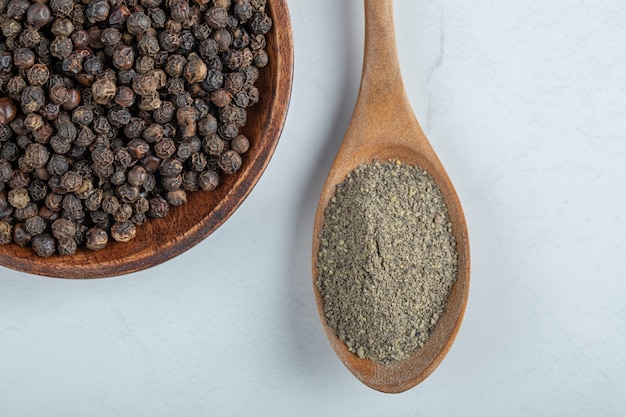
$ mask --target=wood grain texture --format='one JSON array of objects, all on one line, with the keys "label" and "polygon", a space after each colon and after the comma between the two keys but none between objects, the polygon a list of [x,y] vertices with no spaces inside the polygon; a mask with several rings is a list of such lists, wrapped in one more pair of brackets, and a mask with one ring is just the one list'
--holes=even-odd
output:
[{"label": "wood grain texture", "polygon": [[[424,134],[413,112],[404,87],[397,54],[394,29],[392,0],[365,0],[365,46],[363,70],[359,94],[354,112],[345,136],[323,187],[315,218],[312,250],[312,269],[313,285],[317,307],[326,335],[339,358],[350,371],[367,386],[383,392],[396,393],[412,388],[431,374],[448,352],[460,327],[468,298],[470,267],[469,240],[463,211],[453,186],[444,168]],[[390,365],[381,365],[366,359],[361,359],[351,352],[326,322],[321,295],[316,285],[318,274],[316,263],[319,246],[319,234],[323,225],[325,208],[334,194],[336,185],[344,180],[347,174],[360,165],[375,160],[384,161],[396,159],[410,165],[417,165],[429,172],[442,192],[449,212],[457,245],[458,261],[458,274],[445,307],[445,313],[439,320],[424,347],[406,360]]]},{"label": "wood grain texture", "polygon": [[267,49],[270,59],[268,66],[262,69],[257,83],[260,93],[260,101],[248,111],[248,120],[243,132],[250,140],[250,149],[243,156],[243,168],[234,175],[223,177],[218,188],[211,192],[198,191],[188,194],[188,203],[172,209],[164,219],[151,219],[137,229],[137,237],[128,243],[111,242],[105,249],[98,251],[79,249],[75,255],[67,257],[54,256],[44,259],[35,255],[30,248],[22,248],[14,244],[0,246],[0,265],[10,268],[38,275],[63,278],[96,278],[120,275],[148,268],[166,261],[182,253],[207,237],[230,217],[252,190],[268,164],[280,137],[289,105],[293,76],[293,38],[290,18],[286,0],[267,0],[267,11],[273,20],[274,26],[267,36]]}]

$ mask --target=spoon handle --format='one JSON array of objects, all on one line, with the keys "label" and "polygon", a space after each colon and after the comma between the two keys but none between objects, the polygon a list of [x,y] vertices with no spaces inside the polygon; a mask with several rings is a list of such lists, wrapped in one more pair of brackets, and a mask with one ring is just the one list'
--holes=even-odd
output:
[{"label": "spoon handle", "polygon": [[404,94],[404,90],[397,51],[394,26],[393,7],[393,0],[365,0],[365,39],[364,60],[360,95],[359,99],[362,99],[369,103],[386,104],[387,99]]}]

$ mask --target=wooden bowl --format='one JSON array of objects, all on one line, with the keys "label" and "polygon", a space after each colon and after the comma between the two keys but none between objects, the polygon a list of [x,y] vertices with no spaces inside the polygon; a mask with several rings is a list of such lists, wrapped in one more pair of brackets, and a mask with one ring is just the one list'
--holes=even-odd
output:
[{"label": "wooden bowl", "polygon": [[269,65],[260,70],[260,77],[256,84],[260,92],[260,101],[249,110],[247,123],[242,132],[250,139],[250,148],[243,156],[243,166],[238,173],[228,176],[222,176],[218,188],[211,192],[198,191],[188,194],[188,203],[171,209],[166,217],[161,219],[151,219],[137,229],[137,237],[128,243],[119,243],[111,241],[104,250],[92,251],[81,248],[73,255],[63,257],[56,255],[46,258],[38,257],[30,247],[23,248],[15,244],[0,245],[0,265],[32,274],[63,278],[96,278],[120,275],[142,270],[164,262],[180,254],[206,238],[230,217],[248,195],[263,173],[277,145],[285,120],[291,93],[293,73],[293,39],[287,0],[267,0],[267,12],[273,20],[273,28],[267,35],[267,51],[270,58]]}]

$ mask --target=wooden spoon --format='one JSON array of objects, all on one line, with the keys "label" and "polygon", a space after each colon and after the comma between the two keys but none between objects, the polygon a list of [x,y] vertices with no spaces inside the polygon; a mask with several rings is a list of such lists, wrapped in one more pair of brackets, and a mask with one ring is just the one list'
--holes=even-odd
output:
[{"label": "wooden spoon", "polygon": [[[470,264],[468,235],[462,207],[444,168],[425,136],[412,110],[403,85],[395,41],[392,0],[365,0],[365,46],[362,78],[356,106],[348,129],[323,187],[314,223],[312,263],[313,285],[319,314],[327,336],[334,350],[343,363],[361,382],[374,389],[385,392],[396,393],[412,388],[431,374],[448,352],[460,327],[468,296]],[[360,165],[375,160],[386,161],[391,159],[399,160],[406,164],[419,166],[430,173],[443,194],[452,224],[457,246],[458,258],[458,274],[445,307],[445,312],[436,325],[424,346],[406,360],[389,365],[382,365],[366,359],[362,359],[350,352],[326,321],[323,306],[323,300],[317,287],[318,271],[316,264],[319,247],[319,236],[324,220],[324,210],[335,192],[335,187],[345,179],[346,175]]]}]

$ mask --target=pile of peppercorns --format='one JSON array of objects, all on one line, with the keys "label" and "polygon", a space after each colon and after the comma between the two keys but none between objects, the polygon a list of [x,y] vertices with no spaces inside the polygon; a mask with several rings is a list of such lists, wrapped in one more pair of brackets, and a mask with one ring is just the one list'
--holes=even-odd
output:
[{"label": "pile of peppercorns", "polygon": [[255,85],[260,69],[268,64],[265,36],[273,24],[265,9],[266,0],[0,0],[0,244],[30,245],[39,256],[73,254],[81,244],[92,250],[103,249],[111,238],[122,243],[131,240],[148,217],[162,218],[170,208],[187,202],[186,192],[216,189],[221,173],[232,174],[239,170],[250,142],[240,131],[247,119],[246,109],[259,101],[259,92]]}]

